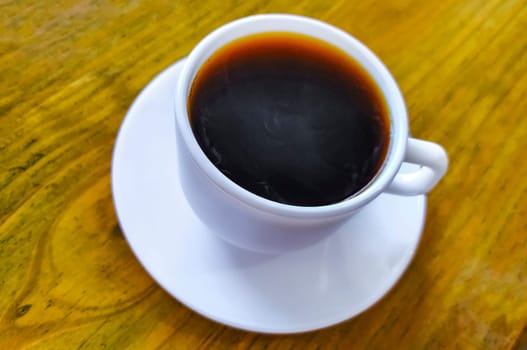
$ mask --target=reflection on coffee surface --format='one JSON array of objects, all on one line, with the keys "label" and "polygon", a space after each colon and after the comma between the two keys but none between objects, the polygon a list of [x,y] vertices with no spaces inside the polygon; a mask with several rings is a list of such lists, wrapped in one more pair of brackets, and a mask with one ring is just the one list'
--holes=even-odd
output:
[{"label": "reflection on coffee surface", "polygon": [[222,173],[240,186],[257,195],[277,202],[302,206],[319,206],[339,202],[361,190],[372,180],[384,161],[389,143],[389,112],[381,92],[367,72],[353,59],[337,48],[317,39],[294,33],[273,32],[253,35],[238,39],[219,49],[204,63],[194,79],[188,101],[190,123],[198,143],[208,158]]}]

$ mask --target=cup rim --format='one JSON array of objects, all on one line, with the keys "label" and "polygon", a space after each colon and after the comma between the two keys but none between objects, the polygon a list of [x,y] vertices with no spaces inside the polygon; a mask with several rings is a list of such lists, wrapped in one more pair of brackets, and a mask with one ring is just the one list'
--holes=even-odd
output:
[{"label": "cup rim", "polygon": [[[242,18],[228,23],[214,30],[199,42],[187,57],[178,80],[175,95],[175,111],[176,127],[195,164],[217,187],[230,196],[254,208],[276,215],[301,218],[318,218],[344,215],[366,204],[381,194],[390,183],[398,171],[403,161],[408,137],[408,120],[405,102],[398,86],[390,72],[371,50],[351,35],[338,28],[324,22],[311,18],[302,16],[285,14],[262,14]],[[380,88],[384,85],[386,91],[381,91],[389,108],[390,136],[388,150],[382,165],[372,181],[361,190],[350,197],[339,202],[320,206],[300,206],[282,203],[261,197],[242,187],[224,175],[207,157],[195,138],[189,120],[187,106],[187,100],[192,82],[199,67],[198,62],[206,60],[215,50],[207,54],[211,47],[216,46],[227,33],[237,32],[235,39],[254,33],[245,34],[240,28],[262,24],[268,21],[284,24],[307,25],[327,33],[350,45],[362,55],[381,78],[381,83],[373,77],[372,71],[359,62],[368,72]],[[310,35],[298,30],[279,29],[256,31],[262,33],[276,31],[300,33]],[[232,39],[221,44],[218,48],[228,44]]]}]

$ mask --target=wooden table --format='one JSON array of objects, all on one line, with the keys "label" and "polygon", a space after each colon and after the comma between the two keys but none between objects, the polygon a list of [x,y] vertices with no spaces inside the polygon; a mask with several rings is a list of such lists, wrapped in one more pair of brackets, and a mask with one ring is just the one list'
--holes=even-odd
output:
[{"label": "wooden table", "polygon": [[[0,349],[51,349],[94,348],[169,349],[224,348],[247,349],[525,349],[527,342],[527,88],[527,2],[519,0],[366,1],[203,1],[120,1],[64,0],[58,1],[2,0],[0,10]],[[296,13],[318,18],[339,26],[369,45],[391,69],[407,99],[413,135],[444,144],[452,162],[446,178],[430,193],[426,227],[417,254],[403,278],[385,298],[368,311],[340,325],[307,334],[287,336],[260,335],[232,329],[210,321],[189,310],[162,290],[136,261],[119,228],[113,208],[109,178],[112,149],[118,128],[131,102],[146,83],[167,66],[187,54],[204,35],[225,22],[247,15],[270,12]]]}]

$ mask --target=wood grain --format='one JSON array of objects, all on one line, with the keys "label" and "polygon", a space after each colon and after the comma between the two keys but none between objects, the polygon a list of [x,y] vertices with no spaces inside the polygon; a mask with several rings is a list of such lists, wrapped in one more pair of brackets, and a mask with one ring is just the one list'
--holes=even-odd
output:
[{"label": "wood grain", "polygon": [[[129,349],[334,349],[523,349],[527,348],[527,165],[524,152],[527,148],[527,2],[519,0],[453,0],[321,1],[300,2],[287,0],[251,1],[172,1],[70,0],[64,1],[0,0],[0,327],[0,349],[88,349],[92,348]],[[200,317],[163,292],[139,265],[123,238],[113,210],[109,179],[111,153],[117,130],[132,100],[146,83],[169,64],[186,55],[204,35],[225,22],[247,15],[270,12],[296,13],[318,18],[339,26],[370,46],[383,59],[398,81],[407,101],[413,135],[441,143],[449,153],[451,166],[446,177],[430,195],[426,228],[414,261],[398,285],[377,305],[354,319],[325,330],[293,336],[260,335],[227,328]]]}]

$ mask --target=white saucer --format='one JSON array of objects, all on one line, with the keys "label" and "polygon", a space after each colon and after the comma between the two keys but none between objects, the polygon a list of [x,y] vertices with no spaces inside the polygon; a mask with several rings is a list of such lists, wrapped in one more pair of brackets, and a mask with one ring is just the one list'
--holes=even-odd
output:
[{"label": "white saucer", "polygon": [[267,255],[241,250],[223,242],[205,227],[187,204],[179,183],[176,154],[175,127],[173,112],[173,92],[181,64],[181,60],[167,69],[154,79],[139,95],[128,112],[118,135],[113,155],[112,174],[112,186],[115,206],[122,229],[133,251],[148,272],[165,290],[191,309],[215,321],[241,329],[267,333],[292,333],[314,330],[336,324],[360,313],[378,301],[399,279],[410,262],[418,244],[424,223],[426,196],[408,197],[381,195],[329,238],[310,247],[280,255]]}]

